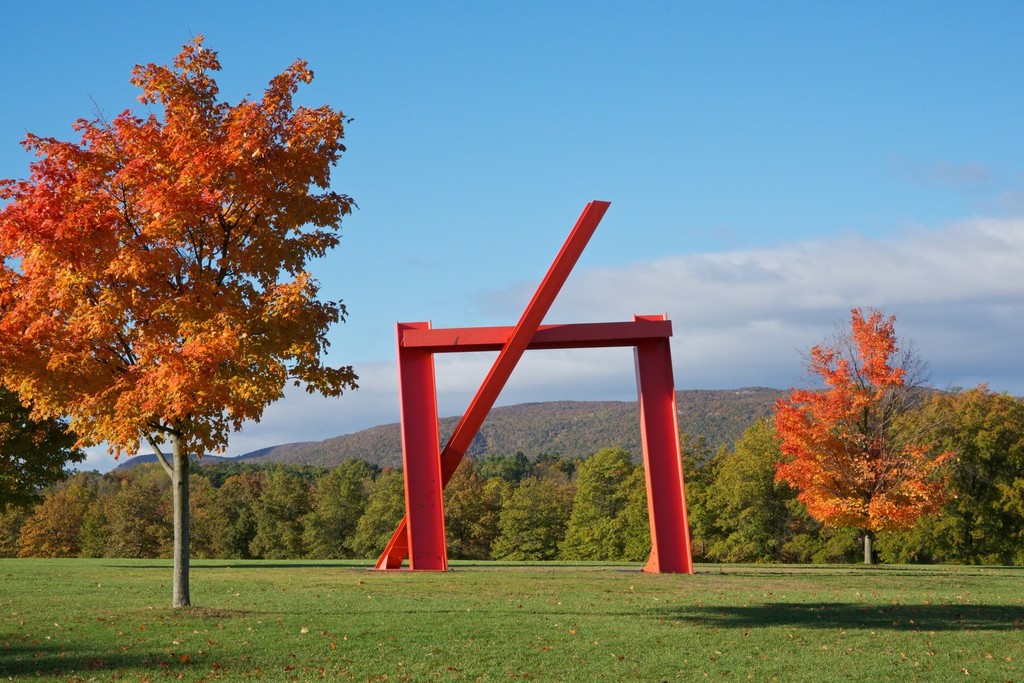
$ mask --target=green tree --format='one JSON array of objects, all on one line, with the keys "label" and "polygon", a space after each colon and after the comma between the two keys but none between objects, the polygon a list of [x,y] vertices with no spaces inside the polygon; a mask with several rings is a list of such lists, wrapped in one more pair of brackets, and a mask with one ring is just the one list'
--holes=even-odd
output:
[{"label": "green tree", "polygon": [[227,557],[228,551],[224,531],[228,524],[228,518],[216,500],[218,492],[207,477],[191,477],[189,499],[190,505],[191,537],[192,553],[193,557],[209,559]]},{"label": "green tree", "polygon": [[102,475],[95,473],[84,473],[77,476],[91,480],[91,485],[95,492],[95,497],[86,511],[79,534],[80,552],[81,557],[104,557],[108,555],[107,549],[111,539],[110,519],[112,514],[110,509],[112,501],[121,489],[123,483],[132,477],[131,471],[115,471]]},{"label": "green tree", "polygon": [[386,469],[379,475],[370,488],[367,505],[364,513],[357,523],[355,535],[352,542],[352,548],[358,557],[366,558],[375,557],[383,551],[391,537],[393,530],[405,514],[405,502],[404,481],[401,471]]},{"label": "green tree", "polygon": [[776,482],[775,473],[781,454],[775,431],[769,420],[759,420],[744,432],[732,451],[723,449],[716,457],[715,478],[707,490],[706,512],[715,522],[715,533],[708,552],[718,560],[728,562],[779,562],[796,560],[809,547],[803,535],[814,536],[821,525],[813,522],[796,498],[796,493],[786,482]]},{"label": "green tree", "polygon": [[169,557],[172,545],[172,527],[171,512],[165,493],[154,483],[143,478],[137,480],[133,478],[124,481],[119,492],[110,500],[108,523],[110,535],[105,554],[110,557],[139,558]]},{"label": "green tree", "polygon": [[483,479],[501,478],[510,483],[516,484],[532,473],[533,469],[529,459],[521,452],[517,452],[513,455],[499,454],[489,454],[478,459],[476,463],[476,469]]},{"label": "green tree", "polygon": [[939,514],[923,519],[909,532],[882,534],[879,539],[879,553],[890,561],[1001,564],[1024,564],[1024,401],[1017,397],[993,392],[983,385],[970,390],[933,395],[921,409],[907,417],[918,429],[929,429],[942,448],[957,453],[947,484],[947,501]]},{"label": "green tree", "polygon": [[622,559],[631,562],[643,562],[648,559],[652,547],[645,475],[643,467],[636,467],[630,475],[621,484],[625,505],[621,516],[624,529],[625,542],[622,553]]},{"label": "green tree", "polygon": [[572,478],[580,461],[577,459],[565,458],[553,453],[541,453],[530,465],[530,472],[537,477],[563,477],[567,479]]},{"label": "green tree", "polygon": [[509,495],[502,508],[499,524],[500,533],[493,545],[492,556],[496,559],[523,561],[552,560],[557,558],[560,544],[564,539],[572,507],[573,493],[572,485],[551,477],[539,478],[530,477],[523,480]]},{"label": "green tree", "polygon": [[[707,489],[714,480],[716,460],[709,449],[703,436],[696,436],[681,431],[680,438],[685,484],[686,505],[691,535],[691,544],[693,559],[698,561],[707,559],[708,548],[715,532],[714,519],[706,510]],[[649,550],[649,525],[647,530]]]},{"label": "green tree", "polygon": [[308,488],[304,480],[296,474],[282,469],[274,469],[268,474],[264,488],[255,508],[256,533],[251,543],[251,551],[254,557],[270,559],[289,559],[304,557],[303,528],[303,518],[310,510],[310,501]]},{"label": "green tree", "polygon": [[112,534],[110,520],[111,516],[110,509],[113,496],[109,495],[97,495],[87,509],[85,513],[79,535],[80,553],[81,557],[90,557],[95,558],[108,556],[108,547],[110,543]]},{"label": "green tree", "polygon": [[355,556],[351,546],[355,536],[356,527],[368,504],[370,487],[377,469],[364,461],[353,459],[344,462],[317,481],[315,487],[313,509],[304,519],[304,542],[309,556],[313,558],[347,558]]},{"label": "green tree", "polygon": [[455,559],[468,559],[481,560],[490,558],[491,548],[498,535],[501,506],[501,488],[497,483],[503,479],[495,479],[493,484],[478,475],[473,459],[467,458],[461,462],[444,490],[446,541],[449,558]]},{"label": "green tree", "polygon": [[217,490],[214,499],[215,515],[223,520],[224,526],[220,532],[223,557],[234,559],[253,559],[251,547],[257,531],[256,508],[266,482],[266,476],[264,472],[256,470],[249,470],[228,477]]},{"label": "green tree", "polygon": [[0,386],[0,513],[11,506],[23,507],[39,502],[41,489],[64,479],[67,475],[65,464],[84,461],[85,454],[74,447],[77,437],[67,431],[67,425],[62,421],[55,419],[32,419],[30,410],[22,404],[17,395]]},{"label": "green tree", "polygon": [[565,537],[561,545],[561,558],[575,560],[612,560],[623,559],[626,543],[626,525],[624,516],[629,491],[624,485],[635,469],[629,452],[619,448],[609,448],[600,451],[583,461],[576,470],[576,483],[574,499]]},{"label": "green tree", "polygon": [[220,489],[228,479],[234,476],[244,474],[249,475],[265,471],[268,468],[260,465],[248,463],[242,463],[235,461],[218,462],[215,466],[195,468],[192,475],[208,479],[215,489]]}]

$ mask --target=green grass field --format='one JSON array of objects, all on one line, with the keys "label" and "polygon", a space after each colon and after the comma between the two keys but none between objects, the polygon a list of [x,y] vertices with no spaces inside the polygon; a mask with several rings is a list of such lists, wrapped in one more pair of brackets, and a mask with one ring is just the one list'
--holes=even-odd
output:
[{"label": "green grass field", "polygon": [[957,567],[884,567],[700,566],[695,576],[645,575],[632,566],[457,564],[448,573],[382,573],[340,562],[205,561],[193,563],[191,610],[170,609],[169,561],[99,560],[0,560],[0,678],[79,680],[432,680],[649,681],[672,680],[938,680],[1024,681],[1024,569]]}]

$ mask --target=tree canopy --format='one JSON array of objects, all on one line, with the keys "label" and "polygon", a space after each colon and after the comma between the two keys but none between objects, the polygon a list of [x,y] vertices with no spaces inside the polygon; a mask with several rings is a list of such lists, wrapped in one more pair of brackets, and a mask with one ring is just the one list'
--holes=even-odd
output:
[{"label": "tree canopy", "polygon": [[627,541],[625,516],[631,491],[629,487],[642,481],[631,477],[635,468],[631,461],[630,453],[620,448],[607,448],[599,451],[579,465],[576,472],[576,488],[565,537],[560,546],[561,553],[566,559],[583,560],[607,560],[623,556]]},{"label": "tree canopy", "polygon": [[300,84],[310,82],[313,74],[302,60],[271,80],[262,98],[232,105],[218,101],[218,88],[211,73],[220,69],[216,53],[203,47],[201,37],[184,47],[171,66],[136,66],[131,81],[141,89],[140,101],[154,110],[145,117],[126,111],[112,119],[77,120],[78,142],[28,135],[23,145],[36,156],[29,180],[0,180],[0,258],[18,260],[0,268],[0,355],[4,383],[31,401],[36,417],[68,416],[82,446],[104,442],[129,453],[137,452],[141,439],[178,436],[192,454],[225,448],[229,432],[248,419],[259,419],[266,404],[280,398],[289,378],[332,396],[356,384],[351,367],[327,368],[321,362],[328,326],[346,315],[342,303],[317,301],[318,285],[306,270],[307,263],[337,244],[340,219],[351,211],[351,199],[330,189],[330,169],[342,154],[345,116],[329,107],[295,107],[292,99]]},{"label": "tree canopy", "polygon": [[907,381],[908,371],[917,368],[915,358],[900,355],[894,330],[895,317],[884,318],[878,310],[865,317],[859,309],[852,309],[849,335],[841,335],[832,346],[816,345],[809,351],[808,372],[824,381],[823,390],[795,389],[788,400],[778,400],[775,421],[783,457],[777,468],[777,479],[793,485],[810,515],[827,526],[857,528],[867,533],[911,527],[920,516],[936,511],[944,502],[944,488],[938,469],[953,456],[952,450],[938,453],[927,443],[916,441],[900,429],[900,418],[913,403],[915,384]]},{"label": "tree canopy", "polygon": [[[296,106],[292,97],[314,74],[301,59],[270,81],[261,98],[231,104],[219,101],[214,73],[220,69],[217,53],[204,47],[202,36],[183,46],[171,65],[136,65],[131,79],[148,114],[139,116],[128,109],[114,118],[79,119],[73,126],[80,139],[70,142],[28,134],[23,146],[35,155],[28,180],[0,180],[0,315],[0,382],[30,402],[36,419],[67,417],[81,447],[106,442],[112,450],[134,454],[145,441],[156,451],[175,490],[175,606],[187,604],[188,456],[226,448],[229,434],[248,420],[258,420],[269,403],[281,398],[288,381],[332,397],[357,386],[353,368],[324,365],[328,328],[347,315],[342,302],[318,300],[319,286],[307,266],[337,244],[341,219],[352,210],[352,199],[331,189],[331,170],[344,151],[345,115],[327,106]],[[161,449],[170,442],[172,463]]]},{"label": "tree canopy", "polygon": [[70,462],[81,462],[85,457],[85,453],[73,447],[77,437],[67,432],[67,425],[59,419],[45,418],[38,420],[32,418],[29,409],[22,404],[18,396],[0,386],[0,512],[9,507],[22,507],[38,501],[40,489],[64,479],[67,475],[66,465]]},{"label": "tree canopy", "polygon": [[993,392],[984,384],[969,390],[939,393],[929,398],[921,409],[908,416],[906,420],[932,432],[940,446],[958,453],[947,480],[946,501],[937,515],[921,520],[910,532],[887,535],[883,555],[896,562],[925,561],[996,564],[1024,564],[1024,400],[1010,395]]},{"label": "tree canopy", "polygon": [[707,491],[705,504],[715,530],[711,551],[715,557],[734,562],[764,561],[783,562],[799,559],[799,545],[811,521],[801,505],[797,504],[795,493],[786,482],[776,481],[775,474],[781,455],[775,431],[769,420],[757,420],[739,439],[732,450],[723,449],[716,457],[715,476]]}]

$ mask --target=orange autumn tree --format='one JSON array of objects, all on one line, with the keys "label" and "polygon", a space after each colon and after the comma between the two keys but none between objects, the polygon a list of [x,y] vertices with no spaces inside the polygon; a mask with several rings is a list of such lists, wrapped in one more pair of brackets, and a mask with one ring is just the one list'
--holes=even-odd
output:
[{"label": "orange autumn tree", "polygon": [[793,390],[787,401],[780,398],[776,405],[775,423],[783,458],[777,466],[776,479],[793,485],[810,515],[827,526],[859,529],[863,534],[865,563],[872,563],[872,539],[876,531],[910,528],[920,516],[936,512],[944,501],[940,467],[953,456],[951,452],[936,453],[919,435],[905,432],[901,418],[919,400],[922,366],[912,351],[900,354],[894,331],[895,316],[884,319],[881,312],[872,310],[866,319],[860,309],[852,309],[849,334],[838,334],[834,346],[813,346],[808,356],[808,372],[824,381],[823,390]]},{"label": "orange autumn tree", "polygon": [[331,368],[322,364],[329,326],[346,318],[343,303],[318,300],[318,285],[307,270],[308,263],[337,244],[341,218],[351,211],[352,199],[330,189],[331,168],[341,158],[346,117],[330,107],[295,106],[292,95],[314,76],[302,60],[272,79],[261,98],[221,103],[212,73],[221,69],[216,55],[197,38],[183,47],[170,66],[135,66],[131,79],[148,111],[143,117],[126,111],[113,119],[77,120],[78,142],[28,135],[23,145],[35,155],[29,180],[0,180],[0,289],[0,382],[32,403],[35,418],[66,417],[83,447],[105,443],[115,452],[133,454],[147,443],[172,480],[174,497],[174,606],[189,605],[188,457],[225,449],[229,434],[248,420],[259,420],[266,405],[282,397],[288,381],[331,397],[357,386],[352,367]]}]

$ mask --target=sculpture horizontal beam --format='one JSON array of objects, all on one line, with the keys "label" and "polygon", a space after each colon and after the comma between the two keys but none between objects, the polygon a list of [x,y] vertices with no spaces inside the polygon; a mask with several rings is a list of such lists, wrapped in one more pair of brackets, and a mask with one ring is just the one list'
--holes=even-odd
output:
[{"label": "sculpture horizontal beam", "polygon": [[[527,350],[548,349],[625,347],[636,346],[640,341],[672,337],[672,321],[645,318],[629,322],[616,322],[546,325],[540,327],[527,345]],[[425,329],[408,327],[401,329],[399,343],[402,348],[417,349],[434,353],[454,353],[501,350],[515,329],[511,326],[487,327]]]}]

